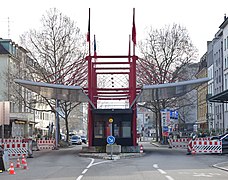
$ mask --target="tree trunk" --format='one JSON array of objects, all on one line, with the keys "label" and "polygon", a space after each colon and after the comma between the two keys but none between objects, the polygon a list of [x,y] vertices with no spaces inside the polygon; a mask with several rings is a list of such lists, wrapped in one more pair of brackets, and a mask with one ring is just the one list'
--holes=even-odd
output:
[{"label": "tree trunk", "polygon": [[155,115],[156,121],[155,125],[156,135],[156,142],[158,142],[158,112],[156,112]]},{"label": "tree trunk", "polygon": [[66,142],[69,142],[69,132],[68,121],[68,117],[65,117],[65,121],[66,129]]},{"label": "tree trunk", "polygon": [[160,110],[158,111],[159,117],[158,115],[159,125],[159,132],[160,144],[162,141],[162,128],[161,119],[161,115]]}]

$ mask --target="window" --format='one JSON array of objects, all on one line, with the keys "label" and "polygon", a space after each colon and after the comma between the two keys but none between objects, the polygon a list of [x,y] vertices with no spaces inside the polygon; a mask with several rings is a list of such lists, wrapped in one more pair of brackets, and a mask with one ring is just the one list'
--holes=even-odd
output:
[{"label": "window", "polygon": [[104,138],[104,123],[102,121],[99,121],[95,122],[95,123],[94,127],[95,125],[94,130],[94,138]]},{"label": "window", "polygon": [[226,50],[226,44],[227,46],[226,42],[226,39],[224,39],[224,50]]},{"label": "window", "polygon": [[129,121],[123,121],[122,124],[122,137],[125,138],[130,138],[131,136],[131,122]]}]

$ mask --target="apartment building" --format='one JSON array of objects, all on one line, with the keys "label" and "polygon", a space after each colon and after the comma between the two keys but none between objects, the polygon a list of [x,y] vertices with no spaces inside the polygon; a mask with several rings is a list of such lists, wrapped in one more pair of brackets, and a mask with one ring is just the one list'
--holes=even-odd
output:
[{"label": "apartment building", "polygon": [[209,77],[213,78],[208,85],[208,108],[209,128],[210,130],[214,129],[216,133],[223,133],[228,131],[228,103],[227,105],[228,100],[226,92],[228,88],[228,19],[225,14],[223,23],[219,27],[219,31],[215,35],[214,39],[208,42],[207,53],[208,55],[207,62],[209,66],[208,71]]},{"label": "apartment building", "polygon": [[[10,122],[4,126],[4,138],[13,137],[31,137],[35,131],[35,128],[39,130],[42,134],[43,133],[48,130],[47,126],[54,121],[54,115],[49,112],[43,112],[42,109],[47,109],[50,107],[36,103],[39,97],[32,92],[22,87],[15,84],[13,79],[30,79],[30,74],[27,68],[36,68],[36,65],[32,59],[27,55],[27,50],[17,44],[10,39],[4,39],[0,38],[0,102],[10,102],[10,108],[9,112]],[[33,110],[38,109],[39,111]],[[3,129],[1,127],[0,131]]]}]

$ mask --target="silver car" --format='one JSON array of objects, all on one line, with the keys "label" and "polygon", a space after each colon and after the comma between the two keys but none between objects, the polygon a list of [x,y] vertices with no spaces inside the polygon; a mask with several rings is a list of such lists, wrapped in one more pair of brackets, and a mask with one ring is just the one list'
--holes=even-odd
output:
[{"label": "silver car", "polygon": [[77,145],[81,145],[82,143],[81,137],[77,135],[73,135],[71,138],[71,143],[72,145],[76,144]]}]

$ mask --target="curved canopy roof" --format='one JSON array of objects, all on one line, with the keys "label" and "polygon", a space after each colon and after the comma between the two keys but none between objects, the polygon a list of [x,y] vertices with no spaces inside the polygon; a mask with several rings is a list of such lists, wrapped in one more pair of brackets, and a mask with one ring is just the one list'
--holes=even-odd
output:
[{"label": "curved canopy roof", "polygon": [[68,101],[73,102],[88,102],[89,100],[89,98],[88,97],[80,86],[69,86],[58,84],[53,84],[41,82],[35,82],[26,80],[16,79],[14,81],[19,84],[28,89],[47,98],[51,99],[55,99]]},{"label": "curved canopy roof", "polygon": [[143,85],[141,93],[138,95],[137,102],[148,102],[156,100],[167,99],[175,97],[179,97],[189,92],[198,86],[209,81],[209,78],[199,78],[201,79],[197,79],[179,82],[172,83],[168,83],[155,85]]},{"label": "curved canopy roof", "polygon": [[[201,79],[197,79],[179,82],[162,84],[154,85],[143,85],[141,91],[131,106],[136,102],[148,102],[156,100],[167,99],[175,97],[179,97],[189,92],[198,86],[209,81],[209,78],[199,78]],[[58,84],[52,84],[40,82],[36,82],[24,80],[16,79],[14,81],[19,84],[26,88],[43,96],[50,99],[55,99],[68,101],[73,102],[89,102],[95,109],[95,107],[91,101],[80,86],[69,86]]]}]

